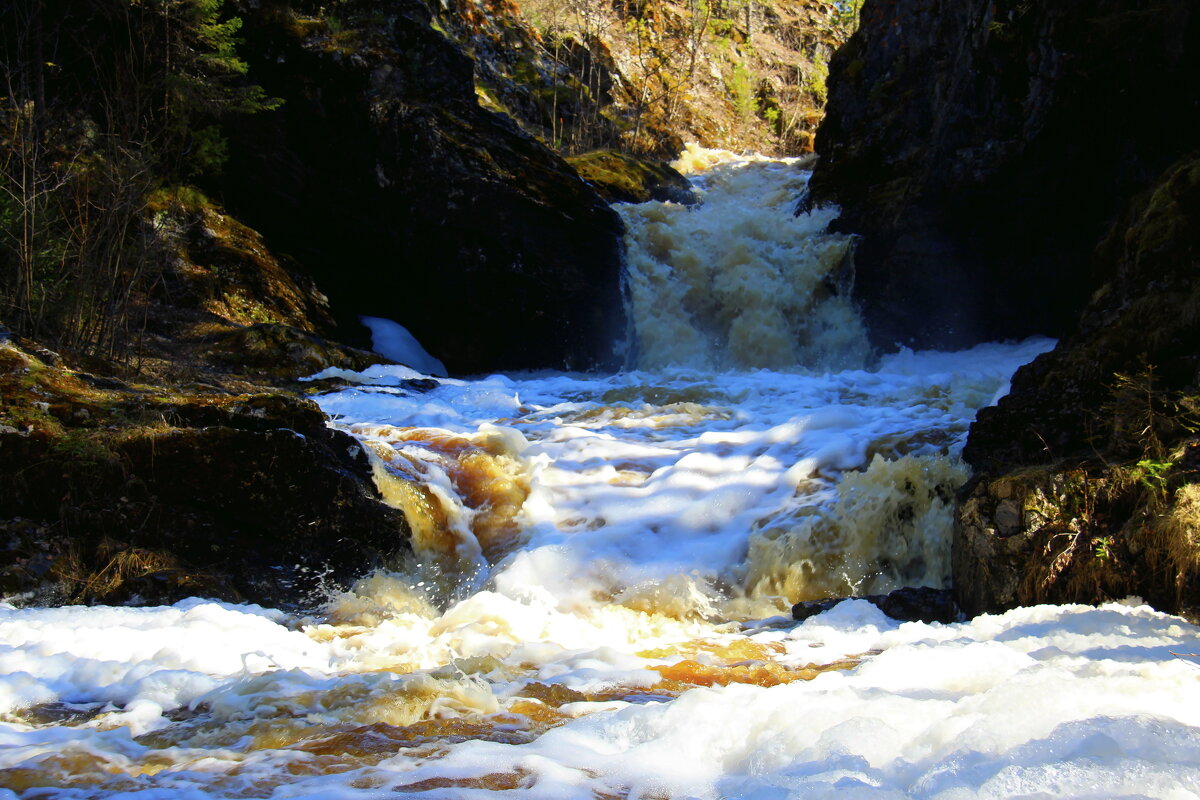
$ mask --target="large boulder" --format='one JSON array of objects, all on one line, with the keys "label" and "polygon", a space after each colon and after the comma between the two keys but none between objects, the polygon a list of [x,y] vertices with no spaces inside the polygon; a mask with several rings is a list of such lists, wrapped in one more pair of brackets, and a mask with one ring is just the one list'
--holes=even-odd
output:
[{"label": "large boulder", "polygon": [[816,141],[821,158],[811,182],[812,201],[841,205],[840,230],[862,235],[856,254],[856,291],[877,346],[966,346],[985,339],[1068,333],[1093,288],[1089,259],[1094,244],[1130,198],[1193,145],[1200,116],[1200,11],[1188,0],[1097,0],[1084,6],[1071,0],[866,0],[858,32],[831,62],[829,106]]},{"label": "large boulder", "polygon": [[585,368],[616,363],[612,345],[624,331],[619,283],[621,225],[617,216],[562,159],[502,115],[482,109],[476,101],[471,60],[432,26],[429,9],[418,0],[386,3],[360,0],[339,4],[337,21],[304,14],[304,4],[246,3],[245,48],[253,79],[285,103],[278,111],[247,118],[232,132],[230,165],[220,189],[233,209],[311,271],[345,322],[361,314],[398,320],[455,373],[538,367]]},{"label": "large boulder", "polygon": [[195,594],[288,607],[315,606],[331,591],[410,552],[409,529],[403,513],[380,501],[365,452],[351,436],[327,428],[322,414],[313,402],[278,392],[240,394],[128,384],[51,365],[10,340],[0,344],[0,589],[4,594],[82,602],[164,602]]}]

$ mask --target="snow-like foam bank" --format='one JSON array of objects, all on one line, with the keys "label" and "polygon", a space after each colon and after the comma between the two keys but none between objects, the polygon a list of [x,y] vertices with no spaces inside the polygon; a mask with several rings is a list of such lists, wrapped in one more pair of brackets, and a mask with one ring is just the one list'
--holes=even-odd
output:
[{"label": "snow-like foam bank", "polygon": [[371,331],[373,349],[378,354],[426,374],[443,377],[448,374],[444,365],[440,360],[429,354],[419,342],[405,327],[394,321],[378,317],[362,316],[359,321]]},{"label": "snow-like foam bank", "polygon": [[[399,656],[401,638],[379,630],[330,636],[327,624],[294,629],[256,609],[197,603],[154,609],[4,610],[0,619],[1,687],[8,711],[0,733],[0,797],[383,797],[412,792],[424,797],[484,797],[493,789],[516,789],[522,797],[838,798],[1193,797],[1200,791],[1200,674],[1191,653],[1200,652],[1200,630],[1138,604],[1025,608],[960,624],[895,623],[863,601],[848,601],[797,626],[733,630],[648,631],[597,647],[565,649],[544,638],[564,633],[519,622],[532,607],[501,600],[486,617],[453,609],[441,620],[439,636],[459,637],[450,650],[473,650],[448,669],[380,670],[380,659]],[[681,660],[661,644],[697,635],[709,644],[690,657],[718,664],[735,643],[767,653],[784,668],[854,659],[859,665],[769,687],[735,682],[677,693],[665,690],[658,669]],[[70,726],[38,724],[19,710],[30,702],[53,703],[92,717]],[[557,706],[540,684],[577,699]],[[509,623],[522,644],[501,646]],[[411,737],[414,730],[438,745],[432,749]]]}]

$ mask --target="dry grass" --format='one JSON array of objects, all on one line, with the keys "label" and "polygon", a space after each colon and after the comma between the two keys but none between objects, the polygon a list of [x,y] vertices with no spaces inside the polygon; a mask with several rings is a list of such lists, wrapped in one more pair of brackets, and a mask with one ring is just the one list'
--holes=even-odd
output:
[{"label": "dry grass", "polygon": [[1176,591],[1176,601],[1179,606],[1192,605],[1188,600],[1189,588],[1200,582],[1200,483],[1189,483],[1177,490],[1174,495],[1174,502],[1169,513],[1159,517],[1152,529],[1151,548],[1160,554],[1164,563],[1160,567],[1168,570]]},{"label": "dry grass", "polygon": [[54,576],[62,582],[74,602],[85,602],[100,600],[111,596],[131,580],[155,573],[178,570],[180,565],[172,556],[145,549],[125,546],[106,539],[95,551],[94,560],[85,557],[77,549],[73,549],[59,558],[53,567]]}]

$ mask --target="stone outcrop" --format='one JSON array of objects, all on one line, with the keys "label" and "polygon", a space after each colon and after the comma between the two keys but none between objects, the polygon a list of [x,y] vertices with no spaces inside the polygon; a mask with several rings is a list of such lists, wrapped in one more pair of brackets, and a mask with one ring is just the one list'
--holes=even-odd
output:
[{"label": "stone outcrop", "polygon": [[1200,443],[1193,441],[1183,444],[1161,468],[1140,466],[1135,462],[1110,466],[1064,463],[986,476],[970,485],[958,507],[952,561],[956,599],[968,615],[1042,603],[1093,603],[1136,596],[1158,608],[1200,619]]},{"label": "stone outcrop", "polygon": [[1106,279],[1093,294],[1076,329],[1053,350],[1016,372],[1011,393],[994,407],[983,409],[973,426],[963,455],[979,474],[960,506],[954,557],[955,580],[962,606],[972,612],[1043,601],[1092,601],[1137,593],[1164,609],[1194,613],[1200,605],[1200,241],[1200,158],[1192,155],[1171,166],[1151,188],[1138,197],[1096,251],[1095,267]]},{"label": "stone outcrop", "polygon": [[858,233],[856,291],[877,346],[963,346],[985,339],[1045,333],[1061,338],[1057,347],[1017,372],[1009,396],[979,414],[963,454],[976,473],[960,495],[953,558],[955,596],[968,615],[1038,602],[1093,602],[1137,594],[1163,609],[1193,613],[1200,604],[1200,168],[1193,135],[1200,118],[1200,87],[1189,76],[1200,73],[1200,12],[1184,0],[1100,0],[1083,7],[1061,0],[1035,4],[1003,0],[866,0],[859,32],[832,62],[830,106],[817,140],[822,160],[811,183],[811,202],[842,205],[841,229]]},{"label": "stone outcrop", "polygon": [[[160,268],[149,289],[133,296],[133,316],[143,321],[128,349],[136,349],[139,371],[172,382],[206,381],[220,383],[282,383],[332,367],[359,370],[386,360],[374,353],[340,343],[327,298],[298,264],[268,247],[261,234],[232,217],[226,210],[191,187],[156,191],[147,209],[147,249],[155,255]],[[117,364],[97,364],[97,369],[112,370]]]},{"label": "stone outcrop", "polygon": [[1015,0],[866,0],[859,31],[831,62],[829,105],[816,142],[821,158],[811,184],[813,202],[841,205],[840,229],[863,236],[856,253],[856,292],[878,346],[961,346],[988,339],[1069,332],[1093,287],[1089,258],[1094,245],[1129,200],[1191,146],[1200,116],[1200,14],[1189,0],[1099,0],[1084,7],[1065,0],[1032,4]]},{"label": "stone outcrop", "polygon": [[847,599],[862,599],[876,606],[885,614],[895,620],[949,623],[959,621],[961,614],[952,593],[946,590],[929,587],[904,587],[883,595],[869,595],[858,598],[834,598],[796,603],[791,610],[793,619],[802,621],[828,610]]},{"label": "stone outcrop", "polygon": [[310,401],[271,391],[241,394],[195,388],[187,392],[99,377],[54,366],[12,341],[0,343],[0,558],[0,592],[29,599],[86,602],[168,602],[192,595],[252,601],[280,607],[315,606],[328,592],[411,550],[405,515],[378,500],[366,454],[352,437],[327,428],[321,411]]},{"label": "stone outcrop", "polygon": [[688,180],[676,170],[669,165],[637,158],[631,155],[611,150],[598,150],[572,157],[567,160],[588,183],[592,185],[609,202],[643,203],[652,200],[690,205],[697,202],[697,198]]},{"label": "stone outcrop", "polygon": [[383,3],[359,0],[339,6],[336,30],[327,18],[304,15],[304,4],[245,4],[245,49],[253,79],[285,103],[279,111],[242,120],[231,138],[231,161],[221,188],[232,208],[310,270],[346,323],[361,314],[395,319],[407,328],[454,373],[538,367],[586,368],[614,363],[612,344],[623,329],[619,284],[621,223],[613,211],[557,155],[500,114],[482,109],[476,101],[471,60],[432,26],[429,9],[418,0]]}]

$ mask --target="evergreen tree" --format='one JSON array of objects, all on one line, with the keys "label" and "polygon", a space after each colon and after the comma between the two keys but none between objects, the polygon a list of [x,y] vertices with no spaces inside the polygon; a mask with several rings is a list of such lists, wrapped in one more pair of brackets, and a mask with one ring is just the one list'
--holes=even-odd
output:
[{"label": "evergreen tree", "polygon": [[20,333],[71,349],[113,356],[126,342],[130,299],[153,278],[153,233],[145,223],[146,196],[155,188],[219,171],[227,150],[219,126],[226,116],[267,110],[279,105],[246,79],[247,65],[236,53],[241,20],[228,13],[225,0],[10,0],[0,7],[0,57],[4,81],[0,88],[0,318]]}]

